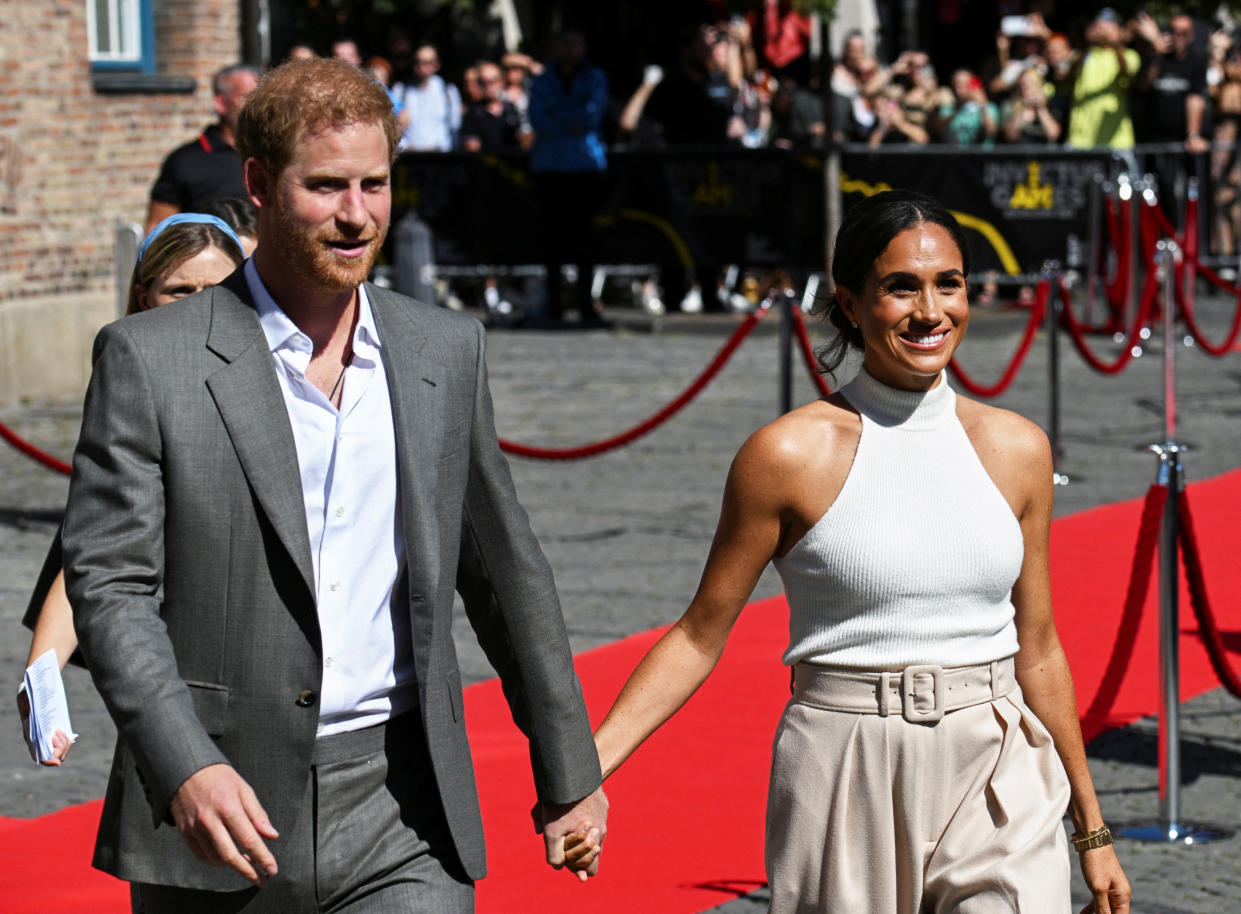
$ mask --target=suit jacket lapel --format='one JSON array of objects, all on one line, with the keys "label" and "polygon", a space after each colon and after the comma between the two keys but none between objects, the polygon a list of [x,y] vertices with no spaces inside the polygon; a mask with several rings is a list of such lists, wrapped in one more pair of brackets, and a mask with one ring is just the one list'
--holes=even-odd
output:
[{"label": "suit jacket lapel", "polygon": [[269,348],[258,321],[242,270],[238,270],[212,291],[212,318],[206,346],[228,363],[206,380],[250,486],[279,538],[297,566],[312,597],[315,593],[313,570],[295,442]]},{"label": "suit jacket lapel", "polygon": [[[443,368],[423,349],[428,335],[417,319],[412,305],[370,284],[366,285],[382,346],[382,354],[392,407],[397,456],[398,486],[411,595],[423,593],[438,579],[439,529],[435,500],[439,458],[445,424],[445,398],[448,392]],[[416,665],[421,679],[432,640],[432,612],[416,612],[411,617]],[[415,602],[413,606],[429,609],[429,602]]]}]

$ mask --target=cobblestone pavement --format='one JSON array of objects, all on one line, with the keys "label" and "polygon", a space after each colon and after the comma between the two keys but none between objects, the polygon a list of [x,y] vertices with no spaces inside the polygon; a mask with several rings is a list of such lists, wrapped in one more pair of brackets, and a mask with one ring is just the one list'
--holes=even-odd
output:
[{"label": "cobblestone pavement", "polygon": [[[750,431],[778,415],[775,314],[769,316],[704,393],[672,421],[632,445],[595,459],[575,462],[512,461],[518,490],[556,573],[574,650],[581,651],[677,618],[694,589],[714,528],[722,485],[731,457]],[[491,380],[500,436],[532,445],[570,445],[598,439],[630,426],[665,404],[705,366],[737,322],[736,317],[702,316],[668,318],[656,334],[631,323],[611,331],[567,332],[493,331],[488,339]],[[1065,339],[1061,341],[1063,470],[1072,482],[1057,491],[1057,515],[1142,495],[1153,479],[1156,462],[1144,447],[1163,438],[1161,342],[1156,341],[1118,377],[1089,370]],[[0,443],[0,672],[15,689],[30,641],[19,618],[63,506],[67,482]],[[82,736],[63,770],[40,770],[28,760],[11,700],[0,703],[0,816],[37,816],[102,795],[115,733],[84,671],[70,668],[66,677],[75,728]],[[1124,843],[1121,852],[1135,886],[1138,912],[1199,912],[1236,910],[1241,899],[1241,837],[1193,847]],[[1176,345],[1179,438],[1193,446],[1185,461],[1187,479],[1204,479],[1241,466],[1241,357],[1216,358]],[[1218,689],[1186,704],[1183,714],[1184,817],[1235,826],[1241,818],[1241,704]],[[1107,818],[1116,821],[1152,819],[1157,807],[1155,723],[1145,720],[1092,743],[1091,762]],[[78,397],[0,406],[0,419],[32,442],[62,457],[71,453],[79,418]],[[960,359],[973,377],[996,379],[1015,349],[1026,319],[1022,313],[977,311]],[[995,402],[1048,426],[1047,338],[1041,333],[1015,385]],[[464,624],[457,639],[465,679],[474,682],[492,674]],[[1212,338],[1222,337],[1232,304],[1204,301],[1198,307]],[[716,909],[731,914],[765,910],[761,891]],[[795,403],[816,396],[805,371],[795,365]],[[760,581],[755,598],[779,592],[779,581],[770,569]],[[1085,902],[1079,877],[1074,898]]]}]

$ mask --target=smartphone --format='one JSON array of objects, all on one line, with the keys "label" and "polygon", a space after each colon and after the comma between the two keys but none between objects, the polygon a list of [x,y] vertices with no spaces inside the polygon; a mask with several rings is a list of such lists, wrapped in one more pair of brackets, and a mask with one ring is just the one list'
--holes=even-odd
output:
[{"label": "smartphone", "polygon": [[1024,36],[1031,34],[1029,17],[1025,15],[1006,15],[1001,18],[1000,27],[1001,33],[1007,36],[1013,37]]}]

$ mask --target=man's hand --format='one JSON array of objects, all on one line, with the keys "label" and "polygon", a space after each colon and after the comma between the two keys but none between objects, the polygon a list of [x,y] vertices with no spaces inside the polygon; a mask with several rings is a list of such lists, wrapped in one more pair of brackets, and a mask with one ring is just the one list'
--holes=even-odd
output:
[{"label": "man's hand", "polygon": [[[573,804],[541,804],[534,809],[536,831],[544,835],[547,863],[558,870],[567,865],[583,883],[598,872],[599,855],[607,832],[606,825],[608,801],[601,786],[595,792]],[[566,838],[571,835],[575,836],[569,844],[569,852],[566,856]]]},{"label": "man's hand", "polygon": [[196,858],[214,866],[230,866],[251,882],[260,885],[277,872],[276,861],[262,839],[274,839],[279,837],[250,786],[227,764],[212,764],[194,773],[179,787],[170,804],[170,811],[187,845]]}]

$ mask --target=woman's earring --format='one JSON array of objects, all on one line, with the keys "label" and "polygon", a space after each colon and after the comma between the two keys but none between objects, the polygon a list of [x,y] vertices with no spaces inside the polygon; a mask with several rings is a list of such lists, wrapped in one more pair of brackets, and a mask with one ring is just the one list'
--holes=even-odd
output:
[{"label": "woman's earring", "polygon": [[856,329],[858,327],[858,323],[855,321],[850,321],[852,327]]}]

